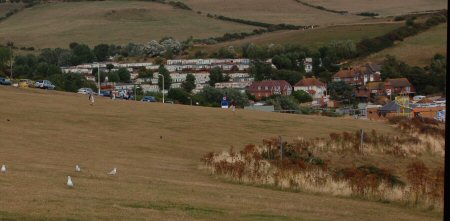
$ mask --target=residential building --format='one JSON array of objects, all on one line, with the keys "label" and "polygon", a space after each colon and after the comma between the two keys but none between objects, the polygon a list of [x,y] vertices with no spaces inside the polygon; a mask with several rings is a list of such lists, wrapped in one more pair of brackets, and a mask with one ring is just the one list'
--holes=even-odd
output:
[{"label": "residential building", "polygon": [[380,81],[381,79],[380,67],[377,65],[370,64],[366,64],[365,66],[353,68],[345,69],[339,71],[335,74],[333,76],[332,81],[335,82],[339,81],[343,81],[348,84],[354,86],[361,86],[365,85],[369,82],[376,81]]},{"label": "residential building", "polygon": [[245,90],[254,82],[252,81],[243,81],[241,82],[220,82],[215,84],[215,88],[222,88],[220,89],[227,88],[238,89],[241,93],[245,93]]},{"label": "residential building", "polygon": [[412,84],[411,84],[407,78],[398,78],[394,79],[388,79],[386,80],[384,85],[386,93],[388,96],[393,95],[404,94],[411,95],[415,94],[415,89]]},{"label": "residential building", "polygon": [[313,68],[313,62],[312,58],[305,58],[303,62],[305,72],[308,73],[312,72]]},{"label": "residential building", "polygon": [[312,96],[312,98],[316,100],[321,99],[326,95],[327,87],[327,85],[314,77],[310,77],[312,78],[304,78],[294,85],[294,91],[299,91],[301,90],[306,92]]},{"label": "residential building", "polygon": [[250,85],[249,90],[249,92],[258,99],[275,95],[291,95],[292,91],[292,87],[287,81],[283,80],[267,80],[265,81],[258,82],[254,82]]}]

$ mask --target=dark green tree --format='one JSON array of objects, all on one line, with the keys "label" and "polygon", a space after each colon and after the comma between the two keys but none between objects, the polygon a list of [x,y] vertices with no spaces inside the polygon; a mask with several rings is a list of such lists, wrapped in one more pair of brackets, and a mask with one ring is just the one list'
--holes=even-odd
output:
[{"label": "dark green tree", "polygon": [[94,56],[92,52],[89,47],[89,46],[83,44],[79,44],[72,49],[72,53],[71,64],[74,65],[78,65],[84,63],[89,63],[93,62],[94,58]]},{"label": "dark green tree", "polygon": [[331,99],[341,101],[345,101],[350,103],[353,102],[353,90],[352,86],[349,85],[343,81],[340,81],[336,82],[332,82],[328,84],[328,91],[330,95]]},{"label": "dark green tree", "polygon": [[302,73],[297,71],[285,70],[274,70],[272,75],[272,79],[275,80],[285,80],[292,85],[294,85],[299,81],[306,75]]},{"label": "dark green tree", "polygon": [[190,103],[189,96],[190,96],[189,93],[184,90],[180,88],[173,88],[168,91],[168,98],[179,103],[184,104],[188,104]]},{"label": "dark green tree", "polygon": [[100,45],[96,45],[93,50],[93,53],[97,61],[101,62],[106,61],[109,55],[109,45],[105,44],[98,44]]},{"label": "dark green tree", "polygon": [[270,64],[263,62],[259,61],[255,61],[251,67],[250,70],[250,75],[255,78],[255,81],[259,81],[271,79],[273,73],[273,69]]},{"label": "dark green tree", "polygon": [[181,85],[181,86],[186,92],[191,93],[192,90],[195,89],[196,85],[195,82],[196,80],[194,75],[189,73],[188,75],[187,73],[186,79]]},{"label": "dark green tree", "polygon": [[131,77],[129,71],[125,68],[119,68],[117,72],[118,76],[119,76],[119,80],[120,82],[129,83],[131,81]]},{"label": "dark green tree", "polygon": [[158,83],[160,90],[163,90],[163,83],[162,76],[164,76],[164,90],[169,90],[171,86],[172,82],[169,71],[162,65],[161,64],[158,70],[159,75],[160,74],[158,77]]},{"label": "dark green tree", "polygon": [[224,81],[224,77],[222,71],[219,67],[214,67],[216,68],[211,69],[209,76],[210,79],[208,83],[209,83],[210,86],[214,87],[215,85],[215,83],[222,82]]}]

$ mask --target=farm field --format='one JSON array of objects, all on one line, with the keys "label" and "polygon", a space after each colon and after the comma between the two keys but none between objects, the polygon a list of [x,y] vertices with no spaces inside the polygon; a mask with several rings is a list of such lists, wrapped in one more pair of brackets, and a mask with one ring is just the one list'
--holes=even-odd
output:
[{"label": "farm field", "polygon": [[419,12],[433,10],[447,9],[448,5],[446,0],[416,0],[400,1],[380,0],[376,1],[368,0],[301,0],[304,2],[317,6],[322,6],[328,9],[336,10],[341,11],[347,11],[351,13],[372,12],[378,13],[382,16],[391,16],[405,14],[415,12]]},{"label": "farm field", "polygon": [[282,23],[300,25],[328,25],[345,24],[359,22],[363,20],[373,20],[358,16],[350,15],[340,15],[305,6],[292,0],[278,0],[275,5],[273,0],[229,0],[225,1],[219,0],[182,0],[195,11],[200,11],[204,14],[221,15],[234,18],[238,18],[256,21],[259,21],[276,24]]},{"label": "farm field", "polygon": [[[19,89],[8,87],[0,87],[0,103],[5,104],[0,106],[0,163],[7,165],[8,172],[0,175],[0,218],[11,220],[126,220],[273,220],[441,220],[440,213],[418,210],[395,204],[373,202],[315,194],[286,192],[273,189],[231,183],[214,177],[200,167],[200,157],[207,152],[227,150],[232,146],[238,149],[249,143],[260,143],[263,138],[282,135],[288,138],[326,136],[331,132],[352,131],[361,128],[367,131],[374,129],[381,133],[396,133],[395,129],[383,123],[350,119],[256,112],[239,110],[235,113],[222,109],[153,103],[145,103],[97,98],[95,106],[90,107],[86,95],[33,89]],[[76,188],[70,189],[65,186],[68,175],[72,176]],[[113,167],[117,167],[118,174],[114,177],[106,175]],[[81,164],[81,173],[74,172],[74,164]]]},{"label": "farm field", "polygon": [[313,49],[317,49],[325,45],[334,40],[352,40],[356,42],[366,37],[380,36],[403,25],[403,21],[399,23],[387,23],[381,24],[359,25],[348,25],[328,27],[314,29],[304,30],[280,31],[257,36],[253,36],[245,39],[204,46],[198,46],[192,49],[192,51],[203,50],[210,53],[218,50],[219,48],[229,46],[239,47],[248,43],[252,43],[260,45],[271,44],[299,44]]},{"label": "farm field", "polygon": [[42,48],[49,47],[67,47],[70,42],[82,42],[91,45],[103,43],[126,44],[130,42],[143,43],[153,40],[158,40],[167,35],[183,41],[190,36],[201,38],[220,36],[227,32],[243,32],[252,31],[255,27],[217,20],[208,18],[191,11],[175,9],[171,6],[157,3],[137,1],[97,1],[95,2],[70,2],[41,4],[25,10],[16,15],[11,17],[4,21],[0,22],[0,42],[14,41],[17,46],[30,46]]},{"label": "farm field", "polygon": [[444,55],[448,54],[447,53],[447,23],[441,24],[415,36],[408,38],[401,42],[399,42],[393,47],[383,50],[368,57],[362,60],[367,61],[381,61],[388,55],[394,55],[399,59],[409,64],[423,67],[429,65],[432,57],[437,53]]}]

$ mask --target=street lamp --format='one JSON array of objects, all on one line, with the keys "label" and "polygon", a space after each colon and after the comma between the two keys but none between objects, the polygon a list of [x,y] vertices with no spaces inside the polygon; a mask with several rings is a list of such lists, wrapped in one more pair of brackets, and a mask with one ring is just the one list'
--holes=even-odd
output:
[{"label": "street lamp", "polygon": [[157,75],[162,77],[162,86],[163,100],[163,105],[165,103],[165,99],[163,98],[165,98],[164,93],[164,75],[160,74]]},{"label": "street lamp", "polygon": [[98,75],[98,95],[100,95],[101,84],[100,83],[100,65],[97,61],[97,65],[98,71],[97,69]]}]

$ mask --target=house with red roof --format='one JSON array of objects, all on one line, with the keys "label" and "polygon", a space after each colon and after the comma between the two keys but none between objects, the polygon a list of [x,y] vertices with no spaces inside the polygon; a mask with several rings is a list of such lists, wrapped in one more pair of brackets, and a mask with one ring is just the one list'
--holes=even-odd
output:
[{"label": "house with red roof", "polygon": [[275,95],[283,95],[287,96],[292,94],[292,87],[287,81],[283,80],[266,80],[258,82],[253,82],[248,89],[249,93],[256,97],[258,100],[265,97],[269,97]]},{"label": "house with red roof", "polygon": [[321,99],[322,97],[326,95],[327,85],[314,77],[309,77],[311,78],[304,78],[294,85],[294,91],[299,91],[301,90],[306,92],[311,95],[313,99]]},{"label": "house with red roof", "polygon": [[394,79],[386,79],[384,85],[387,96],[388,95],[393,94],[391,95],[405,94],[410,95],[408,96],[415,94],[415,89],[412,84],[411,84],[407,78],[396,78]]},{"label": "house with red roof", "polygon": [[342,81],[343,81],[348,84],[354,86],[362,86],[367,84],[368,82],[379,81],[381,80],[381,75],[380,70],[382,68],[378,65],[370,64],[366,64],[366,65],[358,67],[340,70],[340,71],[333,75],[332,80],[333,82]]}]

